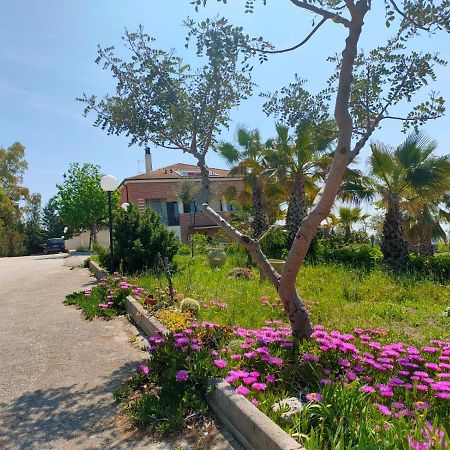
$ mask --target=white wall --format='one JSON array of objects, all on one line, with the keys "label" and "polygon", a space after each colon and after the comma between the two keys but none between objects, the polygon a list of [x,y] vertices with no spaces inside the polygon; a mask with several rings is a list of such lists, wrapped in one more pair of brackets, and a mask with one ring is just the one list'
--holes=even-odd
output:
[{"label": "white wall", "polygon": [[[89,248],[89,234],[91,234],[87,231],[77,235],[70,239],[65,240],[66,250],[75,250],[79,248],[85,248],[85,249]],[[97,239],[98,243],[107,247],[110,245],[109,238],[109,230],[105,229],[97,231]]]}]

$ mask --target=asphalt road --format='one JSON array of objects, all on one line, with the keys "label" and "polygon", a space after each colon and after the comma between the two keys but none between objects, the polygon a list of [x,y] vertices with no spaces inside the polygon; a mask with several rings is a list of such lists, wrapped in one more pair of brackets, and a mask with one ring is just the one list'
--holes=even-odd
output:
[{"label": "asphalt road", "polygon": [[79,310],[63,304],[65,295],[76,290],[86,289],[94,283],[86,269],[70,267],[81,264],[84,258],[64,255],[40,256],[0,259],[0,449],[129,449],[174,449],[174,443],[155,443],[150,437],[123,429],[112,395],[116,386],[129,376],[143,358],[143,353],[130,343],[129,324],[124,318],[107,321],[99,320],[87,321],[82,318]]}]

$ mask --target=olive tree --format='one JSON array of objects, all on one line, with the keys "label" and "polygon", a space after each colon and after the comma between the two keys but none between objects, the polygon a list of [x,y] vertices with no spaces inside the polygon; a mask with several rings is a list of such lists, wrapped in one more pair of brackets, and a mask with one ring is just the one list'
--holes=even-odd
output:
[{"label": "olive tree", "polygon": [[[337,139],[332,161],[325,182],[317,195],[312,208],[298,229],[281,274],[277,273],[270,264],[255,240],[239,232],[205,204],[206,213],[212,218],[230,235],[248,250],[277,290],[289,317],[294,338],[308,338],[312,332],[312,324],[308,313],[296,289],[296,279],[311,242],[320,223],[328,216],[341,187],[344,175],[349,165],[360,152],[375,130],[387,119],[403,121],[405,127],[416,127],[431,119],[441,117],[445,111],[443,98],[432,92],[428,100],[418,103],[405,115],[397,114],[397,108],[401,103],[412,102],[415,94],[436,78],[434,66],[446,64],[438,55],[428,52],[420,52],[408,49],[408,42],[423,32],[433,34],[439,31],[450,32],[450,2],[445,1],[438,5],[432,0],[385,0],[386,16],[386,26],[397,25],[397,33],[384,44],[366,53],[359,50],[358,45],[372,10],[372,0],[289,0],[293,7],[320,18],[311,31],[297,44],[287,49],[278,50],[262,38],[252,38],[245,36],[236,45],[245,52],[260,56],[263,61],[271,54],[293,51],[307,43],[328,21],[346,30],[346,37],[341,55],[328,58],[336,63],[336,71],[331,77],[327,89],[317,97],[319,101],[333,100],[334,106],[334,117],[337,128]],[[295,112],[289,90],[277,100],[291,108],[290,113]],[[248,13],[252,11],[257,0],[249,0],[245,3]],[[207,0],[196,0],[192,2],[197,9],[201,4],[206,5]],[[314,106],[316,98],[303,97]],[[300,101],[299,110],[305,102]],[[269,0],[262,0],[263,5]]]}]

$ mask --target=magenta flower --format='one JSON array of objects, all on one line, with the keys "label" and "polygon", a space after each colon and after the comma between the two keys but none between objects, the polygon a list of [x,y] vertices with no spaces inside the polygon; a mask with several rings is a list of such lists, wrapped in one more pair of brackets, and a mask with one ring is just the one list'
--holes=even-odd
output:
[{"label": "magenta flower", "polygon": [[302,359],[306,361],[308,361],[315,362],[315,363],[319,361],[319,358],[316,356],[312,354],[303,354]]},{"label": "magenta flower", "polygon": [[437,392],[435,395],[436,398],[441,399],[450,399],[450,393],[448,392]]},{"label": "magenta flower", "polygon": [[251,401],[254,406],[258,406],[259,402],[257,399],[252,399]]},{"label": "magenta flower", "polygon": [[261,391],[265,390],[267,386],[265,383],[260,383],[256,382],[252,384],[252,387],[254,390]]},{"label": "magenta flower", "polygon": [[391,415],[391,411],[387,406],[383,405],[375,405],[378,409],[383,415],[389,416]]},{"label": "magenta flower", "polygon": [[321,402],[322,400],[323,399],[321,394],[319,393],[310,393],[306,395],[307,400],[311,402]]},{"label": "magenta flower", "polygon": [[223,368],[227,366],[227,362],[224,360],[214,360],[214,365],[219,368]]},{"label": "magenta flower", "polygon": [[233,360],[237,360],[241,359],[241,355],[239,354],[232,354],[234,355],[230,355],[230,358]]},{"label": "magenta flower", "polygon": [[270,374],[265,376],[265,380],[270,383],[272,383],[276,381],[276,376]]},{"label": "magenta flower", "polygon": [[245,396],[246,395],[250,393],[250,390],[246,387],[242,385],[236,388],[236,393],[240,394]]},{"label": "magenta flower", "polygon": [[242,379],[243,382],[248,385],[257,382],[257,378],[256,377],[248,376],[250,377],[246,377]]},{"label": "magenta flower", "polygon": [[361,387],[361,391],[365,393],[374,393],[376,392],[375,388],[371,387],[373,386],[368,386],[366,385]]},{"label": "magenta flower", "polygon": [[188,380],[189,376],[189,375],[188,371],[184,370],[179,370],[176,374],[176,381],[179,382],[185,382]]},{"label": "magenta flower", "polygon": [[139,369],[145,377],[146,376],[149,374],[149,368],[148,366],[144,364],[140,364]]}]

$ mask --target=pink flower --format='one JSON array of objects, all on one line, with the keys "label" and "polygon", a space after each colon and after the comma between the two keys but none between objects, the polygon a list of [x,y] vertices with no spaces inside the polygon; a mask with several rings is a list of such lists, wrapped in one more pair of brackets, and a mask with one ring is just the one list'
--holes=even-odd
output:
[{"label": "pink flower", "polygon": [[389,416],[391,415],[391,411],[387,406],[383,405],[375,405],[378,409],[383,415]]},{"label": "pink flower", "polygon": [[149,374],[149,368],[148,366],[144,364],[140,364],[139,369],[145,377],[146,376]]},{"label": "pink flower", "polygon": [[429,404],[421,401],[419,401],[414,403],[414,408],[419,411],[423,411],[429,408],[430,406]]},{"label": "pink flower", "polygon": [[250,393],[250,390],[246,387],[242,385],[236,388],[236,393],[240,394],[245,396],[246,395]]},{"label": "pink flower", "polygon": [[254,406],[257,406],[259,403],[259,401],[255,399],[252,399],[251,401]]},{"label": "pink flower", "polygon": [[365,393],[374,393],[376,392],[375,388],[371,387],[373,386],[368,386],[366,385],[361,387],[361,391]]},{"label": "pink flower", "polygon": [[281,358],[277,357],[270,357],[269,360],[270,363],[277,366],[281,366],[283,362],[283,360]]},{"label": "pink flower", "polygon": [[319,361],[319,358],[316,356],[312,354],[303,354],[302,359],[306,361],[317,362]]},{"label": "pink flower", "polygon": [[237,354],[232,354],[234,355],[230,355],[230,358],[233,360],[237,360],[241,359],[241,355]]},{"label": "pink flower", "polygon": [[252,384],[252,387],[254,390],[261,391],[265,390],[267,386],[265,383],[259,383],[257,382]]},{"label": "pink flower", "polygon": [[243,382],[248,385],[253,383],[257,382],[257,378],[256,377],[248,376],[250,377],[246,377],[242,379]]},{"label": "pink flower", "polygon": [[185,382],[188,380],[189,376],[189,375],[188,371],[184,370],[179,370],[176,374],[176,381],[179,382]]},{"label": "pink flower", "polygon": [[321,394],[319,393],[310,393],[306,395],[307,400],[311,402],[321,402],[322,400],[323,399]]},{"label": "pink flower", "polygon": [[227,366],[227,362],[224,360],[214,360],[214,365],[219,368],[223,368]]},{"label": "pink flower", "polygon": [[276,381],[276,377],[273,375],[269,374],[265,376],[265,380],[270,383],[272,383]]},{"label": "pink flower", "polygon": [[436,398],[441,399],[450,399],[450,393],[448,392],[437,392],[435,395]]}]

